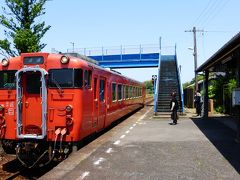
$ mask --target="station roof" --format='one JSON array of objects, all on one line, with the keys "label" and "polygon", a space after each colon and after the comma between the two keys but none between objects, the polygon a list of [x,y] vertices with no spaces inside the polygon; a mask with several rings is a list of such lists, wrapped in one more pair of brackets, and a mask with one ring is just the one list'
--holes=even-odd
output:
[{"label": "station roof", "polygon": [[232,52],[233,52],[240,47],[240,32],[238,33],[224,45],[215,53],[205,62],[199,67],[198,67],[196,71],[199,72],[209,70],[219,63],[223,63],[229,60],[231,60],[231,56]]}]

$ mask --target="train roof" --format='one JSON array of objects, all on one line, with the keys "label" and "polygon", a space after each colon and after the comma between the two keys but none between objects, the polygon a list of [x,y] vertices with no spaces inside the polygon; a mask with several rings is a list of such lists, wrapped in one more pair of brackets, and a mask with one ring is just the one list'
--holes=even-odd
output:
[{"label": "train roof", "polygon": [[98,61],[95,60],[84,55],[77,53],[60,53],[67,56],[69,56],[76,57],[89,62],[94,64],[99,65]]}]

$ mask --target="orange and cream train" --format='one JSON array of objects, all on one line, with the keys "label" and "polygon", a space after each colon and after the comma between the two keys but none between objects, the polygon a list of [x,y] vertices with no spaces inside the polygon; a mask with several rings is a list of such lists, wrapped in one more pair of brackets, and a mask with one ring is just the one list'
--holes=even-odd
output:
[{"label": "orange and cream train", "polygon": [[23,165],[30,167],[40,164],[48,163],[53,159],[61,159],[77,148],[80,141],[91,134],[102,130],[121,117],[143,106],[145,95],[145,89],[143,84],[112,71],[104,69],[93,63],[82,59],[61,54],[37,53],[22,53],[21,55],[10,59],[3,59],[0,65],[0,135],[2,146],[7,153],[14,152]]}]

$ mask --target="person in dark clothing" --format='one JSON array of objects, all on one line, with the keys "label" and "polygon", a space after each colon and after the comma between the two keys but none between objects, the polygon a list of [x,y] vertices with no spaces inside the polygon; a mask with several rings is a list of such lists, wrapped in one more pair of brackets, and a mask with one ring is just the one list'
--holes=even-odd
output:
[{"label": "person in dark clothing", "polygon": [[178,117],[177,114],[178,106],[178,102],[176,98],[176,92],[172,92],[171,97],[172,95],[172,98],[170,102],[170,108],[172,113],[171,114],[171,118],[173,121],[174,126],[176,123],[177,125],[177,121]]},{"label": "person in dark clothing", "polygon": [[197,116],[201,116],[201,108],[202,104],[200,91],[199,90],[195,92],[194,101],[196,109]]}]

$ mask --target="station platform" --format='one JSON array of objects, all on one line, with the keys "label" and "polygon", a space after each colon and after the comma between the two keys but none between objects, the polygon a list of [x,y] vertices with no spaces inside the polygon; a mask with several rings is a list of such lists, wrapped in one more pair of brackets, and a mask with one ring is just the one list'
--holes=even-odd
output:
[{"label": "station platform", "polygon": [[221,179],[240,179],[240,158],[239,154],[240,150],[240,144],[236,143],[234,140],[236,134],[234,128],[230,128],[221,121],[228,121],[226,116],[224,120],[211,118],[207,120],[196,117],[191,117],[187,111],[188,116],[180,118],[177,125],[171,125],[170,118],[153,117],[153,106],[149,105],[142,109],[78,151],[71,154],[69,158],[62,162],[51,171],[39,179],[72,179],[83,180],[81,179],[92,180],[98,179],[107,180],[122,180],[129,179],[134,180],[145,179],[149,180],[166,179],[206,179],[210,180]]}]

